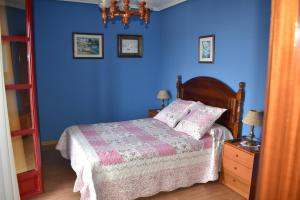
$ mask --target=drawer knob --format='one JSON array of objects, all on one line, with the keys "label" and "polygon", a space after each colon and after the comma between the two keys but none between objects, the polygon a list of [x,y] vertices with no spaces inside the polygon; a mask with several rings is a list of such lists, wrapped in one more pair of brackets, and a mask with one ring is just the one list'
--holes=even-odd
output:
[{"label": "drawer knob", "polygon": [[237,153],[236,156],[237,159],[239,157]]},{"label": "drawer knob", "polygon": [[233,178],[233,182],[236,182],[235,178],[234,180]]},{"label": "drawer knob", "polygon": [[237,167],[234,167],[234,170],[237,170]]}]

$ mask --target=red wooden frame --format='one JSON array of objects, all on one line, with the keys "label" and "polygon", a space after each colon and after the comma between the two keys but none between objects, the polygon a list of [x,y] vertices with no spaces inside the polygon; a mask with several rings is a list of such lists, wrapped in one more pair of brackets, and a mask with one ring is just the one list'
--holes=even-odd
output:
[{"label": "red wooden frame", "polygon": [[16,84],[12,85],[5,85],[5,89],[8,90],[19,90],[28,89],[32,89],[32,84]]},{"label": "red wooden frame", "polygon": [[19,42],[23,42],[27,43],[29,42],[29,38],[25,36],[3,36],[0,38],[4,41],[8,41]]},{"label": "red wooden frame", "polygon": [[36,82],[35,78],[34,57],[34,49],[33,38],[32,25],[33,21],[32,12],[32,0],[26,0],[26,36],[3,36],[0,38],[4,41],[17,42],[23,42],[27,43],[27,47],[28,75],[28,84],[21,84],[7,85],[5,86],[6,90],[17,90],[28,89],[30,98],[30,104],[32,127],[31,129],[12,131],[11,134],[12,137],[26,135],[32,135],[33,139],[34,147],[35,169],[27,172],[21,173],[17,175],[20,193],[21,199],[27,199],[35,195],[42,193],[43,189],[42,171],[40,149],[40,143],[38,125],[37,101],[36,98]]},{"label": "red wooden frame", "polygon": [[[31,108],[32,128],[35,129],[35,133],[33,135],[35,149],[35,159],[36,167],[38,175],[36,179],[37,181],[37,187],[35,191],[31,193],[31,196],[38,194],[43,192],[42,171],[41,161],[40,148],[39,130],[38,123],[37,102],[36,97],[36,86],[34,62],[34,51],[33,32],[32,27],[33,29],[32,4],[32,0],[26,0],[26,20],[27,36],[29,40],[27,50],[28,56],[29,54],[28,61],[28,65],[30,70],[28,72],[28,79],[32,86],[32,90],[31,88],[30,93],[31,103],[30,101]],[[22,198],[22,193],[21,196]]]},{"label": "red wooden frame", "polygon": [[[21,199],[28,199],[33,196],[40,194],[41,192],[40,190],[36,190],[35,188],[39,188],[42,177],[41,171],[32,170],[30,171],[18,174],[17,177],[19,184],[19,188],[21,196]],[[20,184],[21,183],[23,184]]]},{"label": "red wooden frame", "polygon": [[31,135],[37,130],[33,129],[24,129],[26,130],[21,130],[11,131],[11,136],[13,137],[27,135]]}]

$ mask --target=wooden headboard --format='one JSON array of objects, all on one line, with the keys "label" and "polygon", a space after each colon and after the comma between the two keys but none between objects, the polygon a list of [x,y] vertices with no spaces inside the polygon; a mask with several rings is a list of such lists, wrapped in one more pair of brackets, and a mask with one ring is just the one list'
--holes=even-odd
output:
[{"label": "wooden headboard", "polygon": [[241,119],[243,108],[244,94],[244,90],[245,84],[242,82],[239,83],[239,88],[237,92],[235,92],[227,85],[221,81],[211,77],[196,77],[191,79],[184,83],[182,83],[182,77],[178,75],[176,84],[177,90],[177,98],[185,100],[201,101],[204,104],[216,107],[226,108],[227,110],[220,118],[217,122],[218,123],[228,128],[232,133],[234,138],[239,138],[242,124]]}]

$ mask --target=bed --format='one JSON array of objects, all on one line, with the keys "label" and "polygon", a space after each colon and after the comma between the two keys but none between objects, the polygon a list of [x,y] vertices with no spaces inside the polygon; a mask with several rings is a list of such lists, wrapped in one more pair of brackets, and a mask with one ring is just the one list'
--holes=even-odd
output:
[{"label": "bed", "polygon": [[[82,200],[126,200],[155,195],[162,191],[171,191],[183,187],[188,187],[198,183],[203,183],[218,180],[221,147],[224,140],[239,137],[241,126],[241,117],[244,93],[244,84],[240,82],[238,91],[234,92],[230,87],[216,79],[208,77],[195,77],[182,84],[182,76],[177,76],[177,99],[200,101],[208,105],[228,109],[221,117],[213,127],[214,132],[208,133],[200,140],[196,140],[186,134],[176,131],[158,120],[151,118],[120,122],[70,126],[64,131],[56,148],[60,151],[63,157],[71,160],[71,165],[77,176],[74,188],[75,193],[80,191]],[[222,131],[224,127],[231,131],[231,136]]]}]

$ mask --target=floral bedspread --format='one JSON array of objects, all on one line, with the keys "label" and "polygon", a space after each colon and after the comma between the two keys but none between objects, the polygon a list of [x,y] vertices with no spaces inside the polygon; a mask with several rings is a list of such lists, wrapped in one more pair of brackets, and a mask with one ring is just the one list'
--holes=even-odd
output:
[{"label": "floral bedspread", "polygon": [[71,160],[71,165],[77,176],[74,191],[81,191],[81,199],[102,200],[126,200],[153,195],[161,191],[171,191],[181,187],[185,187],[190,186],[196,183],[203,183],[218,179],[219,158],[220,146],[225,137],[218,134],[213,137],[207,133],[201,140],[196,140],[186,134],[176,131],[165,124],[155,119],[141,119],[129,121],[110,123],[103,123],[88,125],[80,125],[67,128],[62,135],[57,146],[63,157]]}]

